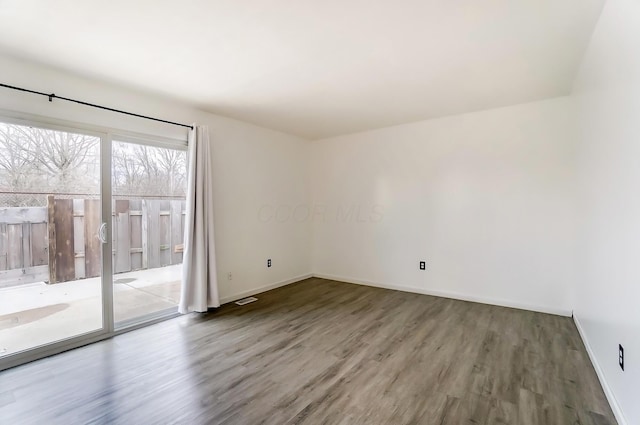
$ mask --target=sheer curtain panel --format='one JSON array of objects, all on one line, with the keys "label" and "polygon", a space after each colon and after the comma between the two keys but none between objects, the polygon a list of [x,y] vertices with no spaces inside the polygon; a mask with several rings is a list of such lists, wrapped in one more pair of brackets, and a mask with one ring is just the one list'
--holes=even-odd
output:
[{"label": "sheer curtain panel", "polygon": [[208,127],[194,125],[189,134],[188,159],[188,181],[186,203],[184,250],[181,296],[179,307],[179,313],[198,312],[206,312],[209,307],[220,307],[217,280],[214,233],[212,177],[212,151],[209,141]]}]

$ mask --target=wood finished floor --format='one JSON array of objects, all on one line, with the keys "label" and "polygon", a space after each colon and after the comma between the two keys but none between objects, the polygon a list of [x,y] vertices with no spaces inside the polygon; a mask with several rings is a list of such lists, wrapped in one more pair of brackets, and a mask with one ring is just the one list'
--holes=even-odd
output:
[{"label": "wood finished floor", "polygon": [[259,295],[260,301],[243,307],[228,305],[213,313],[181,317],[0,373],[0,424],[356,424],[578,424],[593,425],[616,424],[572,320],[563,317],[316,279],[310,279]]}]

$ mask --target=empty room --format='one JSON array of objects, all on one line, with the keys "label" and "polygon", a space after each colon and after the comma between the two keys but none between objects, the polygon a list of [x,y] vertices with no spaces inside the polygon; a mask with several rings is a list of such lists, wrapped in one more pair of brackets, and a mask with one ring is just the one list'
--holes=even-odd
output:
[{"label": "empty room", "polygon": [[392,424],[640,425],[640,0],[468,0],[292,1],[222,0],[154,1],[0,0],[0,425],[8,424]]}]

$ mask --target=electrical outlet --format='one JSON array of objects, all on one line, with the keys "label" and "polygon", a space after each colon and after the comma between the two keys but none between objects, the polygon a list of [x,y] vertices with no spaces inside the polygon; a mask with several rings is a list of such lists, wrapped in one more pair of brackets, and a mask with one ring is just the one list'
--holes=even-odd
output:
[{"label": "electrical outlet", "polygon": [[619,365],[622,370],[623,372],[624,370],[624,349],[622,345],[620,343],[619,345]]},{"label": "electrical outlet", "polygon": [[228,280],[232,280],[232,274],[230,271],[227,276]]},{"label": "electrical outlet", "polygon": [[426,270],[426,262],[424,261],[420,261],[419,264],[419,269],[422,270]]},{"label": "electrical outlet", "polygon": [[269,259],[267,261],[267,266],[269,269],[272,265],[272,261],[273,260]]}]

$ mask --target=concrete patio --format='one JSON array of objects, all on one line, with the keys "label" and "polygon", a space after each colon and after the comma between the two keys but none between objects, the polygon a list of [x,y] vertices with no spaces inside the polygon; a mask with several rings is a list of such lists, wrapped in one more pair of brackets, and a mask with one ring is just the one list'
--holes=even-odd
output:
[{"label": "concrete patio", "polygon": [[[102,327],[102,302],[100,278],[91,278],[50,285],[40,282],[0,289],[0,357],[27,349],[94,331]],[[124,273],[114,275],[114,314],[116,324],[130,321],[136,318],[176,307],[179,301],[182,264],[158,268]]]}]

